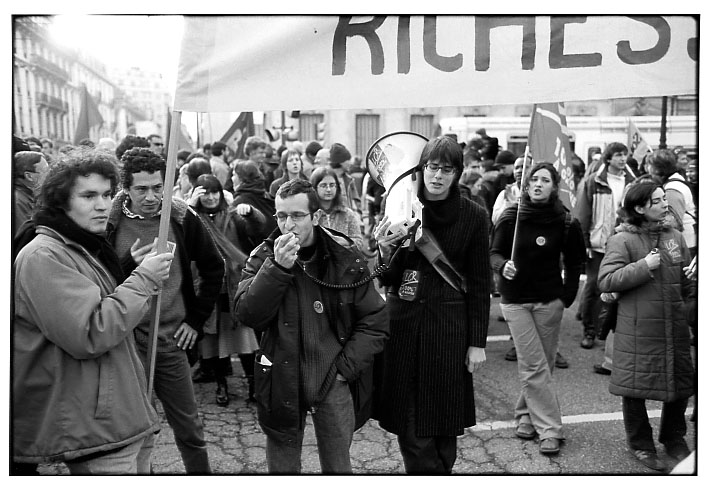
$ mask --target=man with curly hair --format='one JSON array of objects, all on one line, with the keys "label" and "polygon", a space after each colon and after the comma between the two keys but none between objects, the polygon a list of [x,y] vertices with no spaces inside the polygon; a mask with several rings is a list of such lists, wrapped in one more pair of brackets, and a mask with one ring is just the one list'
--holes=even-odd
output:
[{"label": "man with curly hair", "polygon": [[[203,332],[203,325],[212,312],[221,288],[224,270],[220,254],[202,221],[185,202],[175,199],[172,203],[168,239],[173,245],[175,255],[168,280],[163,287],[159,322],[154,384],[156,396],[162,403],[168,422],[172,428],[187,473],[209,473],[210,469],[202,424],[199,416],[193,388],[187,351],[193,349]],[[164,159],[148,148],[132,148],[123,155],[121,180],[123,189],[114,200],[108,222],[107,237],[114,245],[124,271],[129,274],[154,248],[159,230],[166,168]],[[134,331],[139,354],[145,365],[147,358],[150,316],[147,312]],[[199,274],[198,284],[194,284],[191,266],[194,262]]]}]

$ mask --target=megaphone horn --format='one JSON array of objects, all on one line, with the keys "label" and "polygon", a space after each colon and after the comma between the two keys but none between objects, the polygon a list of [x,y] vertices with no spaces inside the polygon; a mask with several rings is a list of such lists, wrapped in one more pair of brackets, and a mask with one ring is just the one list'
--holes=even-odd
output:
[{"label": "megaphone horn", "polygon": [[428,141],[424,136],[411,132],[394,132],[378,139],[369,149],[366,156],[366,164],[367,170],[371,177],[386,189],[386,200],[385,213],[391,223],[390,232],[395,233],[407,232],[416,220],[421,218],[421,205],[417,198],[420,181],[410,177],[404,177],[418,165],[422,152]]}]

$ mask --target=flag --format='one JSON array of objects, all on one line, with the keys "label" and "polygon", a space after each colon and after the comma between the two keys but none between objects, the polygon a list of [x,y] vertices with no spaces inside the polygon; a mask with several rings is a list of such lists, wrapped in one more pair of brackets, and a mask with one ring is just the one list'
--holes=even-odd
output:
[{"label": "flag", "polygon": [[647,153],[651,153],[652,149],[648,143],[644,139],[642,135],[633,121],[629,118],[628,135],[628,146],[629,154],[640,164]]},{"label": "flag", "polygon": [[[177,149],[178,151],[183,150],[189,150],[190,152],[194,151],[193,143],[191,141],[189,137],[185,134],[184,127],[181,127],[179,134]],[[169,147],[170,136],[171,132],[172,114],[168,106],[167,119],[167,133],[165,139],[165,143],[166,147]]]},{"label": "flag", "polygon": [[81,100],[81,106],[74,138],[74,145],[78,145],[81,140],[90,138],[90,129],[93,127],[102,125],[104,121],[99,111],[96,103],[89,93],[86,85],[82,85]]},{"label": "flag", "polygon": [[554,103],[535,104],[532,116],[529,133],[529,150],[534,162],[548,162],[552,163],[561,176],[559,191],[559,197],[568,210],[573,210],[576,203],[576,189],[571,162],[572,154],[568,134],[564,103]]},{"label": "flag", "polygon": [[244,152],[245,141],[250,136],[255,135],[254,121],[252,112],[241,112],[235,121],[227,131],[221,138],[220,141],[228,145],[234,150],[237,159],[246,159]]}]

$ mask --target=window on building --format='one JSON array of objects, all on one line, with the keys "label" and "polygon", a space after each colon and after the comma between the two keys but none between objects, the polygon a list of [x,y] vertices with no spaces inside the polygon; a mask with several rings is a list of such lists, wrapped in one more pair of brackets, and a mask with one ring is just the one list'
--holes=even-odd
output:
[{"label": "window on building", "polygon": [[317,129],[318,125],[324,122],[324,114],[311,114],[301,113],[299,120],[298,118],[299,126],[298,128],[300,140],[306,145],[311,141],[318,140],[318,131]]},{"label": "window on building", "polygon": [[434,135],[434,124],[433,115],[421,114],[415,114],[411,115],[410,128],[412,132],[422,135],[428,139],[431,139]]},{"label": "window on building", "polygon": [[355,153],[363,158],[365,157],[369,149],[372,145],[380,136],[379,128],[380,116],[376,114],[357,114],[355,121],[355,134],[356,138],[355,143]]}]

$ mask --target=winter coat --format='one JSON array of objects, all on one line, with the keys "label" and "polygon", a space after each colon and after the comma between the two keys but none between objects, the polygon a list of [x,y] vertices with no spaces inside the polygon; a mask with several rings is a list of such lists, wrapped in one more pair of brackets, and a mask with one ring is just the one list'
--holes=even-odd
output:
[{"label": "winter coat", "polygon": [[[601,263],[598,279],[598,287],[601,292],[619,292],[618,309],[614,343],[613,368],[609,389],[612,394],[628,397],[648,399],[669,402],[688,397],[694,393],[694,373],[690,350],[690,336],[686,318],[685,302],[696,299],[695,283],[686,278],[682,269],[689,264],[691,257],[680,232],[667,228],[652,232],[645,227],[621,224],[616,235],[609,240],[606,253]],[[644,258],[654,248],[658,248],[661,255],[661,266],[651,272]]]},{"label": "winter coat", "polygon": [[28,185],[26,180],[22,179],[14,179],[13,184],[14,199],[13,206],[13,235],[15,235],[24,222],[32,217],[35,207],[36,201],[33,191]]},{"label": "winter coat", "polygon": [[[575,216],[580,221],[586,247],[600,253],[604,253],[608,239],[612,235],[617,219],[617,205],[614,205],[612,190],[608,182],[608,165],[606,164],[601,170],[583,182],[578,194],[577,203],[574,208]],[[625,176],[625,187],[635,179],[627,170]]]},{"label": "winter coat", "polygon": [[100,452],[106,452],[123,447],[159,430],[159,418],[146,397],[146,374],[136,351],[132,330],[149,309],[151,295],[156,294],[160,284],[139,267],[119,286],[106,268],[83,247],[46,227],[38,226],[36,237],[19,252],[15,265],[12,377],[13,403],[13,461],[31,463],[65,461]]},{"label": "winter coat", "polygon": [[[395,434],[404,434],[407,415],[407,394],[410,382],[414,377],[418,384],[416,400],[416,436],[462,436],[464,428],[475,424],[475,409],[472,377],[464,364],[469,346],[485,348],[489,319],[490,297],[490,277],[488,249],[488,215],[483,208],[463,196],[457,200],[458,218],[452,224],[430,229],[450,262],[467,280],[467,293],[463,294],[455,289],[443,279],[418,249],[413,251],[403,248],[393,257],[389,268],[381,277],[382,284],[388,286],[387,305],[391,319],[391,337],[381,358],[381,368],[377,365],[377,377],[381,372],[381,387],[378,391],[374,417],[379,420],[381,427]],[[413,302],[400,299],[398,293],[406,270],[415,271],[418,282],[418,292]]]},{"label": "winter coat", "polygon": [[[274,241],[281,233],[277,230],[251,253],[244,269],[234,305],[236,320],[263,333],[257,358],[255,373],[255,394],[260,425],[266,434],[288,441],[294,441],[300,428],[301,393],[299,385],[300,327],[317,326],[318,320],[325,320],[339,339],[342,348],[334,364],[338,372],[348,381],[353,398],[357,428],[361,427],[371,414],[372,366],[374,355],[382,350],[388,337],[388,317],[384,303],[371,281],[365,285],[352,289],[337,290],[317,285],[308,278],[297,265],[288,271],[275,263],[273,249]],[[348,284],[356,282],[369,275],[366,260],[344,236],[315,226],[315,230],[321,268],[307,270],[326,282]],[[272,365],[262,365],[267,359]]]},{"label": "winter coat", "polygon": [[[177,252],[183,273],[181,288],[185,303],[186,315],[183,320],[198,333],[198,338],[202,337],[204,323],[212,313],[221,288],[225,271],[224,263],[212,238],[197,214],[183,201],[173,199],[170,217],[170,224],[175,236],[177,248],[183,250]],[[107,240],[115,246],[117,227],[121,217],[123,204],[128,194],[122,191],[114,198],[107,226]],[[137,267],[129,252],[121,258],[121,266],[127,275]],[[194,260],[200,275],[199,287],[195,289],[190,264]]]},{"label": "winter coat", "polygon": [[364,246],[364,240],[362,234],[362,223],[357,213],[353,210],[344,206],[337,206],[329,213],[321,212],[321,216],[319,222],[321,226],[343,233],[353,240],[359,250],[363,250]]}]

